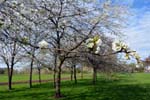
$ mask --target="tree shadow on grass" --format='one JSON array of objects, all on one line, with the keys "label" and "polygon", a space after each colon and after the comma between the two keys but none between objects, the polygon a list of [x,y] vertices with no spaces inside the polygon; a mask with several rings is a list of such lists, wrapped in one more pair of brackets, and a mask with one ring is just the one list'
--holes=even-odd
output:
[{"label": "tree shadow on grass", "polygon": [[[92,85],[92,80],[88,79],[80,80],[78,80],[78,84],[74,84],[74,82],[68,81],[63,81],[62,84],[62,92],[65,96],[66,97],[59,99],[62,100],[149,100],[150,96],[150,84],[118,84],[125,81],[130,81],[128,80],[123,79],[117,80],[110,80],[102,79],[103,78],[99,79],[96,85]],[[56,100],[53,98],[54,92],[53,84],[51,83],[45,83],[41,85],[36,85],[32,88],[31,89],[27,88],[23,88],[17,89],[10,91],[0,91],[0,100]],[[129,80],[132,81],[136,81],[134,80]]]},{"label": "tree shadow on grass", "polygon": [[[61,99],[64,100],[149,100],[150,98],[150,84],[118,84],[125,81],[130,81],[125,79],[121,80],[116,80],[114,81],[110,80],[106,80],[100,79],[102,80],[98,81],[96,85],[87,84],[92,80],[86,80],[81,82],[74,86],[74,87],[70,92],[68,88],[68,92],[66,91],[63,93],[68,93],[66,98]],[[132,81],[136,81],[134,80],[129,80]]]},{"label": "tree shadow on grass", "polygon": [[6,90],[7,91],[0,91],[0,100],[52,100],[48,98],[50,98],[50,97],[53,93],[52,88],[53,90],[52,83],[43,83],[40,85],[34,85],[33,88],[25,88],[25,87],[17,89],[14,89],[10,91]]},{"label": "tree shadow on grass", "polygon": [[145,88],[140,86],[128,85],[117,85],[113,86],[114,85],[110,86],[97,86],[93,89],[89,89],[83,92],[76,94],[78,93],[74,94],[70,94],[67,98],[64,98],[64,100],[149,100],[150,96],[150,88]]}]

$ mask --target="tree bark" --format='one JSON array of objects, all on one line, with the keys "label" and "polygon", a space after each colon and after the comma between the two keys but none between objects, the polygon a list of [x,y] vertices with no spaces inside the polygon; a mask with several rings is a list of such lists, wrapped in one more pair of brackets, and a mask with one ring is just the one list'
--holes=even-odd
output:
[{"label": "tree bark", "polygon": [[74,77],[75,85],[77,83],[77,79],[76,72],[76,65],[73,66],[74,72]]},{"label": "tree bark", "polygon": [[29,83],[29,87],[32,88],[32,78],[33,70],[34,58],[35,52],[35,48],[30,49],[32,50],[31,53],[31,57],[30,70]]},{"label": "tree bark", "polygon": [[56,85],[56,72],[57,60],[57,56],[58,55],[54,54],[54,68],[53,72],[54,70],[53,77],[54,81],[53,79],[54,82],[53,83],[55,89]]},{"label": "tree bark", "polygon": [[93,84],[96,84],[97,78],[97,68],[95,67],[93,67]]},{"label": "tree bark", "polygon": [[56,85],[56,66],[54,66],[54,70],[53,77],[54,81],[53,79],[54,82],[53,83],[55,89]]},{"label": "tree bark", "polygon": [[83,65],[81,68],[81,79],[83,79]]},{"label": "tree bark", "polygon": [[30,66],[30,70],[29,83],[29,87],[32,88],[32,79],[33,67],[33,63],[34,61],[32,57]]},{"label": "tree bark", "polygon": [[12,83],[13,71],[13,65],[10,70],[9,83],[9,88],[11,91],[12,87]]},{"label": "tree bark", "polygon": [[13,51],[11,56],[11,60],[10,64],[11,68],[9,68],[9,63],[7,63],[8,69],[8,71],[9,75],[8,73],[9,77],[8,75],[9,79],[9,84],[8,82],[9,86],[9,90],[13,89],[12,88],[12,84],[13,70],[14,66],[15,62],[14,64],[16,53],[16,41],[14,41],[13,46]]},{"label": "tree bark", "polygon": [[11,90],[12,88],[11,84],[12,82],[11,83],[10,73],[10,69],[8,65],[7,68],[8,74],[7,72],[8,76],[8,89]]},{"label": "tree bark", "polygon": [[70,75],[72,75],[70,77],[72,82],[73,78],[73,66],[71,66],[71,71]]},{"label": "tree bark", "polygon": [[56,78],[57,77],[55,85],[56,85],[55,88],[55,96],[56,98],[60,98],[63,97],[61,93],[61,68],[63,63],[65,59],[60,60],[59,58],[60,62],[60,64],[59,64],[57,68],[56,66],[56,76],[57,74]]},{"label": "tree bark", "polygon": [[58,71],[56,71],[56,76],[57,74],[56,78],[57,77],[55,85],[57,86],[55,86],[56,92],[55,93],[55,97],[58,98],[62,97],[60,89],[61,88],[60,83],[61,85],[61,66],[58,66]]},{"label": "tree bark", "polygon": [[41,83],[41,70],[42,69],[38,68],[39,80],[40,85]]}]

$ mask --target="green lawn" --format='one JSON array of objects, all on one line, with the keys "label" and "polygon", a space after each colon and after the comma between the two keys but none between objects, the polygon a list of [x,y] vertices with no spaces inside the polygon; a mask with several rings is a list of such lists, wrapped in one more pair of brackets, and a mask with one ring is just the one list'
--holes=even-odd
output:
[{"label": "green lawn", "polygon": [[[14,75],[13,76],[12,82],[13,80],[13,82],[20,81],[24,81],[29,80],[29,74],[16,74]],[[48,79],[52,79],[53,78],[53,74],[41,74],[41,79],[43,80]],[[0,74],[0,82],[7,82],[8,80],[8,76],[5,74],[6,75]],[[39,78],[38,74],[33,74],[33,80],[38,80],[38,76]],[[62,77],[66,78],[64,77],[70,77],[70,74],[68,73],[63,73],[62,76]],[[90,76],[92,75],[90,74],[84,74],[84,75],[89,77]],[[79,77],[81,77],[81,74],[79,73],[76,75]]]},{"label": "green lawn", "polygon": [[[29,80],[29,74],[17,74],[13,75],[13,81],[15,82],[16,81],[20,81]],[[0,75],[0,82],[7,82],[8,80],[6,79],[8,79],[7,75]],[[44,79],[49,79],[53,77],[52,75],[43,74],[42,76],[41,74],[41,78]],[[36,74],[33,75],[33,80],[38,80],[38,75]]]},{"label": "green lawn", "polygon": [[[150,98],[150,73],[138,73],[136,74],[120,74],[116,76],[113,78],[114,80],[107,79],[105,75],[105,77],[101,75],[99,77],[98,81],[96,85],[92,85],[92,81],[90,78],[84,79],[78,81],[78,84],[74,84],[74,82],[68,81],[63,81],[62,84],[62,92],[65,97],[59,100],[149,100]],[[53,97],[54,91],[52,83],[44,83],[41,85],[37,84],[36,83],[32,89],[27,88],[25,85],[14,85],[15,89],[11,91],[9,91],[1,87],[0,94],[0,100],[55,100]]]}]

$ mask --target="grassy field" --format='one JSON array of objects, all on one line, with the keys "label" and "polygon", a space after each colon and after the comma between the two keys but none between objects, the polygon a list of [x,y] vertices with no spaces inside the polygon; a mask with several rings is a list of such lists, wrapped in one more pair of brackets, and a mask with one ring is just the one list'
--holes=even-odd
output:
[{"label": "grassy field", "polygon": [[[113,79],[109,79],[105,76],[101,75],[98,77],[98,81],[96,85],[92,85],[92,81],[90,78],[90,77],[78,80],[78,84],[74,84],[74,82],[68,81],[63,81],[62,84],[62,92],[65,97],[59,100],[149,100],[150,98],[150,73],[137,73],[135,74],[123,74],[115,75]],[[53,96],[54,92],[53,86],[51,82],[47,83],[43,83],[42,85],[37,84],[36,83],[32,89],[27,88],[25,84],[23,85],[14,85],[15,89],[11,91],[6,90],[3,86],[0,86],[0,100],[55,100]]]},{"label": "grassy field", "polygon": [[[14,75],[13,76],[12,82],[13,80],[13,82],[18,81],[22,81],[29,80],[29,74],[16,74]],[[52,79],[53,78],[53,74],[42,74],[41,77],[42,80],[48,79]],[[8,79],[7,75],[0,75],[0,82],[7,82],[8,80]],[[38,74],[33,74],[33,80],[38,80]],[[69,77],[69,74],[62,74],[62,77]]]}]

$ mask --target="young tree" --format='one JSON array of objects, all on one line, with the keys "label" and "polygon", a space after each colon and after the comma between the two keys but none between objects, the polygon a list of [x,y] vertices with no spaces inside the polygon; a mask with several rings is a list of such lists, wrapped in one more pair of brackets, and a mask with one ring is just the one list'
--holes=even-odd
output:
[{"label": "young tree", "polygon": [[3,60],[6,66],[7,66],[8,80],[8,89],[11,90],[12,88],[12,83],[13,71],[15,66],[21,59],[22,58],[21,53],[21,48],[18,46],[16,41],[11,41],[7,40],[7,42],[5,39],[4,41],[0,41],[0,56],[2,60],[2,62]]}]

